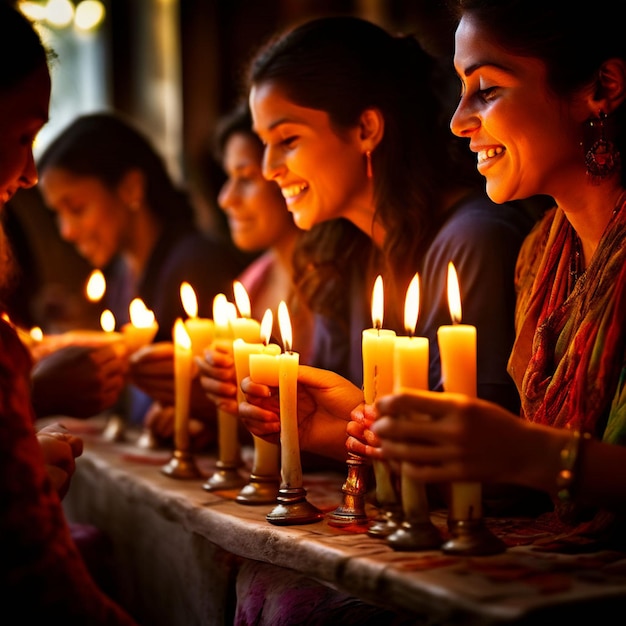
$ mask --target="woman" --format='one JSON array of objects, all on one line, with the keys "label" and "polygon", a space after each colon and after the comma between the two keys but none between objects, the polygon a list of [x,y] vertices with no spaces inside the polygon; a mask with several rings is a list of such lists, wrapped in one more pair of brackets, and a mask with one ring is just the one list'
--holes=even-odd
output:
[{"label": "woman", "polygon": [[[67,480],[73,471],[73,458],[81,453],[81,442],[61,428],[51,428],[41,433],[39,442],[34,430],[34,414],[29,395],[30,356],[11,325],[2,317],[0,321],[0,417],[2,428],[0,459],[0,484],[2,507],[0,518],[1,563],[0,568],[0,596],[4,610],[27,622],[40,623],[51,621],[68,624],[134,624],[133,620],[117,605],[100,591],[91,577],[70,534],[60,501],[67,487]],[[33,140],[48,118],[50,87],[47,53],[32,26],[18,11],[6,3],[0,5],[0,208],[21,188],[32,187],[38,180],[32,152]],[[4,280],[11,272],[6,242],[2,240],[0,277]]]},{"label": "woman", "polygon": [[[513,340],[513,271],[517,251],[532,222],[524,210],[511,206],[498,207],[484,196],[480,179],[448,128],[446,102],[438,94],[447,92],[447,73],[410,37],[394,37],[375,24],[353,17],[330,17],[310,21],[283,34],[256,55],[249,72],[250,102],[255,130],[265,145],[264,175],[278,183],[298,226],[309,231],[299,245],[296,260],[298,285],[310,307],[318,314],[312,363],[349,379],[353,385],[325,370],[300,369],[301,448],[345,459],[345,431],[351,409],[362,402],[361,330],[372,326],[370,301],[375,275],[383,274],[385,289],[384,326],[406,335],[401,318],[407,286],[415,272],[421,273],[420,319],[414,333],[430,339],[430,387],[441,388],[441,375],[436,340],[437,327],[451,322],[446,297],[447,262],[454,261],[463,292],[463,320],[478,327],[479,395],[515,409],[518,405],[514,387],[506,371],[506,359]],[[268,389],[245,381],[249,402],[240,407],[246,424],[256,435],[275,438],[279,428],[275,398],[267,398]],[[325,386],[338,392],[331,398],[318,398]],[[319,420],[310,419],[323,402],[329,402]],[[489,298],[490,307],[481,306]]]},{"label": "woman", "polygon": [[[213,297],[220,292],[229,293],[241,267],[232,250],[224,244],[199,232],[194,223],[194,212],[185,195],[174,184],[161,158],[144,135],[120,115],[105,112],[85,115],[76,119],[51,142],[37,161],[41,176],[40,186],[46,205],[55,212],[61,236],[74,245],[93,266],[104,270],[107,283],[103,306],[112,310],[119,326],[129,321],[129,303],[138,296],[154,313],[159,326],[155,341],[171,341],[173,325],[177,317],[185,317],[180,296],[180,284],[185,281],[191,284],[197,296],[199,316],[211,316]],[[137,392],[133,397],[131,421],[141,424],[151,401]],[[134,378],[141,379],[143,366],[135,361],[132,372]],[[204,401],[203,411],[211,413],[212,406]]]},{"label": "woman", "polygon": [[[385,458],[408,462],[417,480],[506,482],[536,489],[554,498],[555,521],[564,531],[601,536],[623,537],[623,517],[626,510],[626,398],[624,394],[626,338],[626,250],[625,172],[619,155],[626,151],[626,45],[622,31],[624,2],[600,2],[591,12],[560,0],[462,0],[455,40],[455,64],[462,83],[462,95],[450,126],[456,135],[468,139],[491,198],[498,203],[544,193],[554,198],[557,207],[546,214],[522,247],[518,269],[517,337],[508,366],[521,395],[522,419],[493,404],[447,394],[405,394],[383,398],[377,406],[382,417],[373,426]],[[394,419],[413,411],[432,415],[432,421],[414,422]]]},{"label": "woman", "polygon": [[[252,121],[247,104],[242,104],[220,119],[215,134],[215,155],[227,176],[218,195],[218,204],[226,215],[232,240],[241,252],[260,255],[237,277],[248,293],[252,317],[260,321],[268,307],[275,315],[281,299],[290,303],[290,311],[294,313],[293,324],[299,329],[294,338],[294,348],[306,358],[310,336],[311,321],[307,310],[295,302],[292,278],[292,259],[294,248],[301,232],[295,225],[277,185],[262,176],[263,146],[252,129]],[[237,393],[234,363],[229,349],[216,343],[196,360],[200,370],[200,382],[209,399],[216,405],[233,414],[238,412]],[[150,420],[150,426],[159,438],[170,437],[173,431],[173,420],[162,414]],[[279,329],[274,318],[274,335],[279,337]]]}]

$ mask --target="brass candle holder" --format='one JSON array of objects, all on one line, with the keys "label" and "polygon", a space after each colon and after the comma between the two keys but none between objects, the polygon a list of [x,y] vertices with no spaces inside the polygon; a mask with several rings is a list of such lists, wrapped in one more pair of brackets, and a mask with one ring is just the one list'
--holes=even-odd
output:
[{"label": "brass candle holder", "polygon": [[236,415],[232,415],[218,408],[218,458],[215,471],[202,486],[206,491],[239,489],[248,481],[240,474],[240,469],[243,465],[240,454],[240,450],[238,441],[237,426],[238,419]]},{"label": "brass candle holder", "polygon": [[380,460],[374,460],[373,464],[376,483],[376,497],[379,508],[379,515],[371,522],[367,532],[368,536],[379,538],[386,538],[398,529],[402,521],[402,505],[398,498],[393,482],[393,476],[387,463]]},{"label": "brass candle holder", "polygon": [[248,483],[243,486],[236,498],[236,502],[243,504],[257,505],[258,504],[268,504],[276,502],[279,493],[280,475],[264,476],[251,473]]},{"label": "brass candle holder", "polygon": [[113,414],[108,417],[106,425],[102,433],[102,438],[107,441],[114,442],[120,442],[125,440],[126,436],[126,420],[121,415]]},{"label": "brass candle holder", "polygon": [[202,474],[196,464],[193,456],[189,451],[183,450],[175,450],[169,462],[160,469],[162,473],[170,477],[178,479],[194,479],[201,478]]},{"label": "brass candle holder", "polygon": [[404,519],[398,528],[387,537],[387,541],[394,550],[401,551],[413,551],[437,549],[442,545],[443,539],[439,531],[430,519],[428,502],[425,485],[409,478],[402,467],[401,472],[401,496]]},{"label": "brass candle holder", "polygon": [[[485,525],[481,510],[475,512],[473,507],[469,507],[467,519],[462,519],[451,506],[448,522],[450,537],[441,547],[444,553],[453,555],[476,556],[484,556],[496,554],[506,551],[506,544],[496,537]],[[480,484],[475,484],[476,488],[480,490]]]},{"label": "brass candle holder", "polygon": [[367,460],[360,456],[350,452],[346,462],[348,469],[347,477],[342,486],[343,500],[343,504],[327,515],[328,525],[335,526],[363,525],[368,523],[368,518],[365,508],[365,496],[367,489],[364,473],[369,464]]},{"label": "brass candle holder", "polygon": [[276,499],[278,504],[274,508],[266,517],[267,521],[275,525],[289,525],[313,523],[319,521],[324,518],[324,513],[319,509],[306,500],[306,490],[302,487],[288,487],[283,484],[280,488]]},{"label": "brass candle holder", "polygon": [[241,462],[229,462],[218,460],[216,463],[216,470],[205,482],[202,486],[204,490],[208,491],[221,490],[240,489],[247,481],[240,473]]}]

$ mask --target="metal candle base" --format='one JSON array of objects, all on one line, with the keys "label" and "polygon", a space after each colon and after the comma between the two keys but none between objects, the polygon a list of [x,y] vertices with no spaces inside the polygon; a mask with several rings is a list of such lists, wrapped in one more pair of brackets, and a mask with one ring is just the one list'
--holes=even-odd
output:
[{"label": "metal candle base", "polygon": [[387,541],[392,548],[397,551],[413,551],[437,549],[441,547],[443,540],[439,531],[433,523],[429,521],[415,522],[404,521],[399,528],[387,537]]},{"label": "metal candle base", "polygon": [[324,513],[306,500],[306,491],[303,487],[292,488],[280,487],[277,498],[278,505],[266,516],[267,521],[275,525],[289,525],[313,523],[323,519]]},{"label": "metal candle base", "polygon": [[125,419],[118,415],[111,415],[108,419],[106,426],[102,434],[102,438],[111,442],[120,442],[125,440],[126,428]]},{"label": "metal candle base", "polygon": [[191,452],[175,450],[172,457],[168,463],[161,468],[162,473],[170,477],[178,479],[196,479],[202,477],[202,474],[197,466]]},{"label": "metal candle base", "polygon": [[402,513],[400,505],[386,505],[386,507],[377,518],[372,521],[368,529],[367,534],[372,537],[379,538],[386,538],[398,530],[402,522]]},{"label": "metal candle base", "polygon": [[266,476],[251,474],[249,483],[242,488],[236,498],[236,502],[249,505],[268,504],[276,502],[279,490],[280,480],[280,476]]},{"label": "metal candle base", "polygon": [[145,428],[141,433],[138,439],[137,438],[136,446],[142,449],[156,449],[160,446],[156,438],[150,429]]},{"label": "metal candle base", "polygon": [[217,461],[216,465],[217,469],[213,474],[203,485],[203,489],[208,491],[221,490],[240,489],[246,483],[246,479],[239,473],[239,468],[242,463],[228,463],[221,461]]},{"label": "metal candle base", "polygon": [[347,477],[342,487],[342,492],[344,496],[343,504],[327,515],[328,524],[333,526],[364,525],[369,521],[365,511],[365,498],[366,488],[363,474],[366,462],[363,458],[350,452],[347,460],[348,472]]},{"label": "metal candle base", "polygon": [[441,546],[441,550],[447,554],[473,556],[483,556],[497,554],[506,551],[506,545],[485,527],[483,519],[476,520],[449,520],[448,525],[451,537]]}]

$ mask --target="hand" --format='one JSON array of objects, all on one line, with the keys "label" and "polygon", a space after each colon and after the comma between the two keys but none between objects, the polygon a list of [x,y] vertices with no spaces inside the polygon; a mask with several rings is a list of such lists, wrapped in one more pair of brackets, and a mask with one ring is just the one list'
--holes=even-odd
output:
[{"label": "hand", "polygon": [[[362,391],[344,378],[333,372],[308,366],[299,366],[298,375],[297,403],[299,436],[301,449],[344,461],[346,458],[346,428],[351,412],[363,399]],[[239,405],[239,415],[250,432],[269,441],[278,442],[280,429],[278,389],[254,383],[249,377],[242,381],[242,387],[247,400]]]},{"label": "hand", "polygon": [[66,345],[40,358],[32,368],[32,397],[36,413],[39,417],[58,414],[83,418],[97,414],[114,405],[126,383],[128,370],[128,360],[125,352],[112,343],[97,346],[75,345]]},{"label": "hand", "polygon": [[380,438],[370,429],[377,416],[377,412],[374,406],[362,403],[351,412],[351,419],[347,426],[348,437],[346,444],[348,451],[363,457],[382,458],[382,452],[380,449]]},{"label": "hand", "polygon": [[516,482],[514,478],[518,470],[524,463],[523,440],[521,436],[529,424],[498,405],[479,399],[451,393],[414,391],[383,397],[375,405],[380,416],[372,425],[373,431],[380,439],[383,458],[406,463],[409,474],[419,481],[431,482],[475,481],[480,482]]},{"label": "hand", "polygon": [[175,391],[174,378],[174,347],[172,342],[159,342],[142,347],[130,356],[130,380],[138,387],[156,401],[165,406],[174,404]]},{"label": "hand", "polygon": [[[163,406],[159,403],[155,402],[148,411],[144,419],[144,425],[155,437],[160,442],[164,444],[173,444],[175,424],[175,407],[171,406]],[[188,426],[192,451],[201,451],[216,441],[216,427],[215,422],[207,423],[190,417]]]},{"label": "hand", "polygon": [[71,433],[61,423],[54,423],[42,428],[36,433],[43,455],[49,479],[62,500],[69,488],[70,482],[75,470],[75,458],[81,455],[83,451],[83,442],[81,438]]},{"label": "hand", "polygon": [[199,377],[200,385],[207,397],[213,405],[235,416],[238,412],[237,386],[235,366],[231,351],[226,343],[220,340],[215,340],[209,349],[205,350],[203,358],[196,357],[195,361],[199,369]]}]

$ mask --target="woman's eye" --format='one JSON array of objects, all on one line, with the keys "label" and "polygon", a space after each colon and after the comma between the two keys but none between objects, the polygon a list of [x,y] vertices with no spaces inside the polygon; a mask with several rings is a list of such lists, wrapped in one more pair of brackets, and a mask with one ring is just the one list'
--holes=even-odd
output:
[{"label": "woman's eye", "polygon": [[491,100],[495,97],[497,89],[496,87],[489,87],[484,89],[480,89],[477,93],[479,98],[486,102]]},{"label": "woman's eye", "polygon": [[281,141],[281,145],[285,146],[285,147],[289,148],[293,147],[293,146],[297,139],[297,136],[289,136]]}]

